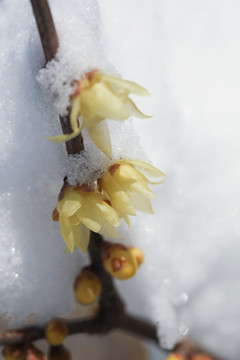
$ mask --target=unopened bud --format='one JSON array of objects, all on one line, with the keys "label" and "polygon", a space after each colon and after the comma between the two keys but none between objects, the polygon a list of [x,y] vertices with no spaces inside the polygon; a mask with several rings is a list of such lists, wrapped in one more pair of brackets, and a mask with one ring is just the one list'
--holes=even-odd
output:
[{"label": "unopened bud", "polygon": [[52,320],[46,325],[45,330],[45,337],[49,344],[53,345],[54,346],[60,345],[66,337],[67,335],[67,328],[66,324],[62,321],[58,319],[53,319],[55,320]]},{"label": "unopened bud", "polygon": [[194,353],[196,354],[192,354],[190,357],[191,360],[213,360],[212,358],[207,355],[203,353]]},{"label": "unopened bud", "polygon": [[7,360],[24,360],[24,354],[23,347],[20,345],[6,345],[3,349],[2,354],[4,359]]},{"label": "unopened bud", "polygon": [[117,279],[122,280],[130,278],[135,275],[138,267],[138,263],[136,258],[132,251],[125,247],[118,244],[114,244],[111,246],[103,249],[103,263],[105,270]]},{"label": "unopened bud", "polygon": [[99,279],[95,273],[91,270],[87,268],[83,270],[81,274],[77,277],[74,283],[74,292],[76,301],[84,305],[88,305],[94,303],[97,299],[99,296],[101,292],[101,284]]},{"label": "unopened bud", "polygon": [[67,349],[62,345],[58,346],[56,346],[50,347],[48,355],[48,360],[71,360],[72,358],[70,351]]},{"label": "unopened bud", "polygon": [[26,351],[25,360],[47,360],[46,356],[38,349],[35,346],[31,345],[26,349]]},{"label": "unopened bud", "polygon": [[139,249],[135,247],[130,247],[129,249],[135,257],[137,261],[138,265],[139,267],[143,261],[144,257],[144,256],[143,252]]},{"label": "unopened bud", "polygon": [[175,353],[170,353],[166,359],[167,360],[185,360],[183,356]]}]

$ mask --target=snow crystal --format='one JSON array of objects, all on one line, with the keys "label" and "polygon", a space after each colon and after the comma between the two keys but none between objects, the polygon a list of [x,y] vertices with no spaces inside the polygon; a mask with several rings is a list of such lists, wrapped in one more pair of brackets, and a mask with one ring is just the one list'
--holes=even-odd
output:
[{"label": "snow crystal", "polygon": [[138,136],[133,125],[133,121],[131,119],[123,122],[110,120],[107,120],[112,144],[112,157],[111,159],[101,152],[89,138],[84,128],[82,132],[84,144],[84,150],[78,155],[67,156],[65,149],[61,148],[62,152],[59,158],[59,162],[60,176],[68,178],[68,183],[73,186],[85,184],[93,184],[110,166],[113,162],[121,158],[126,159],[141,159],[149,162],[147,157],[142,147]]}]

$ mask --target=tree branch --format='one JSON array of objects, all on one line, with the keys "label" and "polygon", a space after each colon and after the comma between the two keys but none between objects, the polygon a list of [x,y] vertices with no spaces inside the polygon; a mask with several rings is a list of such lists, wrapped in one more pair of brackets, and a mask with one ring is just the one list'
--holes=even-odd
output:
[{"label": "tree branch", "polygon": [[[48,3],[48,0],[30,0],[35,18],[37,24],[42,45],[45,57],[47,62],[54,58],[58,50],[59,42],[55,27],[51,13]],[[65,143],[68,155],[79,154],[84,148],[83,139],[81,133],[79,135]],[[69,115],[64,117],[60,117],[61,126],[64,134],[68,134],[73,133],[70,124]],[[69,109],[70,114],[71,109]]]},{"label": "tree branch", "polygon": [[[155,328],[149,323],[143,320],[138,319],[127,314],[121,315],[115,312],[113,314],[110,310],[107,317],[97,316],[96,318],[84,320],[66,320],[60,319],[66,324],[68,331],[68,336],[82,333],[93,334],[106,334],[113,330],[117,329],[132,333],[139,336],[147,338],[154,341],[158,344],[158,340],[154,331]],[[30,326],[18,330],[8,331],[4,333],[0,333],[0,346],[8,344],[16,344],[28,342],[31,342],[45,338],[44,333],[44,326]]]},{"label": "tree branch", "polygon": [[37,24],[45,57],[47,62],[51,60],[55,57],[59,44],[58,38],[53,20],[49,6],[47,0],[31,0],[32,7]]}]

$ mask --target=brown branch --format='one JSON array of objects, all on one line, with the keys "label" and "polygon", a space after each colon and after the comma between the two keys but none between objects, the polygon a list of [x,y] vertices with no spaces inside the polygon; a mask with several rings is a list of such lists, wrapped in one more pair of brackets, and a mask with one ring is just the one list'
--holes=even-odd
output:
[{"label": "brown branch", "polygon": [[47,0],[31,0],[32,7],[37,24],[45,57],[47,62],[51,60],[55,57],[59,44],[58,38],[53,20],[49,6]]},{"label": "brown branch", "polygon": [[[65,143],[68,155],[72,155],[79,154],[83,149],[84,151],[84,146],[83,139],[81,133],[79,135],[74,138],[70,140]],[[60,117],[61,126],[64,134],[68,134],[72,133],[72,130],[70,125],[69,114],[68,116],[62,117]]]},{"label": "brown branch", "polygon": [[102,285],[102,290],[100,304],[100,310],[101,316],[106,318],[109,313],[117,313],[122,314],[124,310],[124,305],[114,285],[112,276],[106,272],[103,266],[102,257],[102,247],[105,242],[100,234],[95,233],[91,231],[91,235],[89,247],[89,253],[92,265],[90,266],[99,278]]},{"label": "brown branch", "polygon": [[[48,3],[48,0],[30,0],[35,18],[37,24],[42,45],[45,57],[47,62],[54,58],[58,50],[59,42],[55,27],[51,13]],[[69,155],[78,154],[84,149],[83,139],[80,133],[79,135],[65,143],[66,145],[67,152]],[[64,134],[72,133],[68,114],[68,116],[60,117],[61,126]],[[70,114],[71,109],[69,109]]]},{"label": "brown branch", "polygon": [[[113,313],[110,311],[106,317],[98,316],[96,318],[84,320],[66,320],[60,319],[66,324],[68,331],[68,336],[82,333],[93,334],[106,334],[113,330],[120,329],[149,339],[158,342],[156,335],[154,332],[154,327],[149,323],[126,314],[123,315],[115,312]],[[4,333],[0,333],[0,346],[8,344],[18,344],[27,342],[30,343],[34,341],[39,340],[44,338],[44,326],[33,326],[20,329],[16,331],[8,331]]]}]

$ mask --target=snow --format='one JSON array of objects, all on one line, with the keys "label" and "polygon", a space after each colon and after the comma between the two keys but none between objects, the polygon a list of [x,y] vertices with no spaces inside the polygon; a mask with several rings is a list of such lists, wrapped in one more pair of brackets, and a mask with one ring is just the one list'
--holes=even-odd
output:
[{"label": "snow", "polygon": [[[58,115],[65,112],[73,88],[69,84],[69,78],[79,78],[87,71],[97,68],[110,74],[121,73],[122,77],[139,83],[149,90],[151,98],[133,98],[144,113],[155,114],[152,119],[136,119],[122,123],[109,121],[115,159],[119,157],[148,159],[169,177],[165,183],[153,188],[157,198],[153,199],[154,216],[139,214],[132,221],[131,233],[123,224],[121,242],[134,244],[145,252],[145,261],[134,278],[117,284],[131,311],[152,320],[158,326],[161,344],[169,347],[178,339],[187,335],[229,360],[236,359],[240,349],[238,341],[240,335],[239,316],[239,251],[240,221],[239,121],[240,45],[238,40],[240,4],[235,0],[223,1],[155,0],[150,3],[143,0],[121,1],[99,0],[100,15],[97,2],[88,0],[51,0],[50,3],[61,44],[58,59],[43,70],[44,59],[31,8],[27,0],[14,0],[10,3],[1,0],[0,31],[1,35],[0,70],[1,87],[0,110],[2,125],[0,131],[1,182],[0,187],[0,243],[1,263],[0,267],[1,317],[11,318],[13,327],[35,315],[35,321],[40,322],[58,315],[68,314],[73,308],[72,282],[87,259],[78,252],[67,254],[57,223],[53,223],[51,217],[64,176],[72,176],[71,182],[85,182],[93,171],[102,171],[107,164],[106,157],[97,150],[84,135],[87,152],[80,157],[67,159],[64,146],[46,142],[46,136],[61,134]],[[58,95],[54,104],[51,92]],[[141,138],[144,150],[139,145],[138,134]]]},{"label": "snow", "polygon": [[84,150],[78,155],[67,156],[66,151],[63,151],[58,161],[59,163],[59,173],[63,178],[67,175],[69,184],[74,186],[78,185],[87,184],[91,185],[110,167],[112,163],[120,158],[136,160],[140,158],[148,162],[148,158],[141,145],[140,139],[136,133],[133,125],[133,121],[130,119],[124,122],[109,120],[107,120],[110,135],[112,143],[115,144],[112,153],[112,158],[110,159],[97,148],[90,140],[85,129],[82,132],[84,144]]},{"label": "snow", "polygon": [[[240,333],[238,318],[240,313],[239,302],[240,289],[237,275],[239,271],[239,153],[240,149],[239,140],[239,64],[240,48],[237,36],[239,29],[238,16],[240,4],[236,1],[203,1],[199,2],[168,0],[149,2],[142,1],[134,2],[120,1],[110,5],[108,1],[101,0],[103,21],[107,52],[112,62],[125,77],[138,79],[151,92],[151,98],[143,111],[154,113],[155,117],[148,122],[134,123],[141,136],[143,145],[154,164],[167,174],[167,182],[155,189],[156,199],[153,204],[156,216],[149,218],[142,214],[138,216],[128,239],[138,239],[138,246],[145,252],[145,263],[135,279],[121,285],[122,293],[127,297],[130,310],[144,313],[160,324],[159,331],[165,343],[171,344],[179,333],[186,334],[229,360],[237,357],[239,350],[238,340]],[[138,290],[144,285],[143,298],[139,297]]]},{"label": "snow", "polygon": [[62,179],[57,172],[58,151],[45,139],[53,125],[59,132],[58,117],[51,104],[44,100],[36,79],[39,69],[45,64],[31,8],[27,1],[23,2],[14,1],[9,4],[3,2],[5,9],[1,14],[1,23],[5,30],[1,32],[1,149],[0,153],[1,163],[1,175],[0,208],[1,218],[0,235],[1,239],[0,246],[1,257],[0,274],[0,287],[1,297],[0,302],[1,316],[12,319],[11,326],[15,326],[24,321],[32,314],[37,315],[37,321],[41,322],[54,316],[68,313],[74,308],[72,288],[72,283],[85,260],[81,260],[78,253],[70,256],[64,253],[65,247],[61,237],[58,224],[52,223],[51,214],[56,205],[57,195],[62,184]]}]

